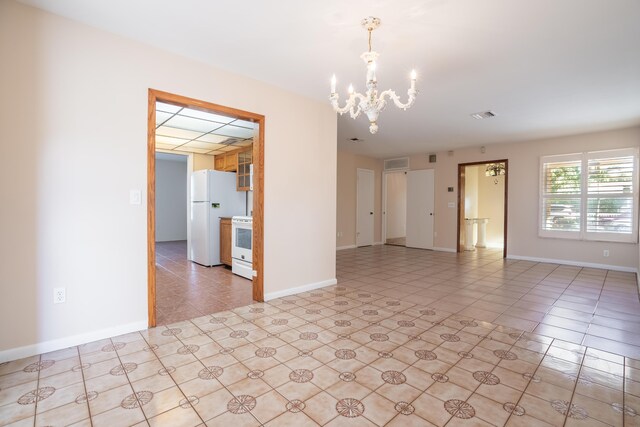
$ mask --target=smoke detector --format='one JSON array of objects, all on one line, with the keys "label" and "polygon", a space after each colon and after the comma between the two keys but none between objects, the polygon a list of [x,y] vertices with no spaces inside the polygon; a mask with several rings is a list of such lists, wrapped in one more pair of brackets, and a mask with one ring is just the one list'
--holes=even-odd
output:
[{"label": "smoke detector", "polygon": [[472,114],[471,115],[472,118],[479,120],[484,119],[491,118],[496,116],[496,113],[492,111],[486,111],[484,112],[480,112]]}]

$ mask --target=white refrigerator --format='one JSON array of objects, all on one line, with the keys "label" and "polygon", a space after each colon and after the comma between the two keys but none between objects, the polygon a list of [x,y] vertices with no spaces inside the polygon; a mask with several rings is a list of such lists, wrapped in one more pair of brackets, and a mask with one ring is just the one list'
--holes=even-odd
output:
[{"label": "white refrigerator", "polygon": [[205,266],[220,265],[220,217],[230,217],[238,215],[244,215],[246,208],[245,193],[236,191],[236,173],[211,170],[200,170],[192,173],[191,178],[190,234],[189,239],[190,246],[189,260]]}]

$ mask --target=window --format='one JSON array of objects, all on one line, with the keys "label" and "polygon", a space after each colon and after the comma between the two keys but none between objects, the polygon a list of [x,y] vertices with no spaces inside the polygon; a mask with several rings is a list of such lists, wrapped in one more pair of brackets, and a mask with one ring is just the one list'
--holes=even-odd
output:
[{"label": "window", "polygon": [[590,240],[622,242],[637,242],[638,208],[638,148],[541,157],[541,185],[540,190],[541,206],[540,236]]}]

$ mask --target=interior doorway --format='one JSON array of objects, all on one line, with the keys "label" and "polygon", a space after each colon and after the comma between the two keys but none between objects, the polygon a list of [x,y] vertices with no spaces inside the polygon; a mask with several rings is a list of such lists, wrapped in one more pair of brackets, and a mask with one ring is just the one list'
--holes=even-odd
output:
[{"label": "interior doorway", "polygon": [[[254,127],[257,131],[252,131],[252,145],[243,151],[250,151],[242,156],[243,161],[250,157],[252,166],[242,164],[242,173],[240,173],[240,160],[238,160],[237,186],[239,191],[248,187],[248,176],[252,176],[252,196],[248,202],[253,218],[253,239],[252,260],[253,279],[251,285],[252,298],[256,301],[264,301],[263,278],[264,183],[264,132],[265,118],[261,115],[152,89],[149,89],[148,104],[147,181],[147,192],[148,220],[147,227],[148,273],[148,319],[149,327],[156,327],[157,317],[156,305],[157,293],[156,263],[157,259],[156,244],[157,219],[156,206],[156,149],[172,144],[172,139],[178,139],[184,135],[167,136],[168,140],[158,142],[156,134],[157,126],[162,120],[167,111],[158,111],[157,107],[159,103],[173,106],[196,113],[186,118],[173,115],[171,119],[204,119],[204,117],[197,117],[199,113],[203,115],[219,115],[223,118],[229,118],[228,122],[221,124],[232,129],[231,122],[244,122],[247,129]],[[202,154],[205,146],[198,148],[198,144],[217,142],[206,140],[205,136],[210,138],[217,137],[213,132],[206,132],[201,139],[185,137],[184,145],[190,144],[193,152]],[[215,161],[217,170],[219,157],[223,162],[227,156],[216,156]],[[221,152],[234,149],[229,146],[219,148]],[[211,208],[220,208],[219,203],[211,203]],[[225,146],[221,141],[219,145]]]},{"label": "interior doorway", "polygon": [[389,245],[402,246],[406,246],[406,224],[407,202],[407,171],[384,171],[383,176],[383,243]]},{"label": "interior doorway", "polygon": [[356,247],[372,246],[374,242],[374,203],[375,179],[373,170],[363,169],[357,168],[356,222]]},{"label": "interior doorway", "polygon": [[508,159],[458,164],[458,210],[457,233],[457,251],[462,252],[485,248],[502,249],[503,258],[507,256],[507,227],[508,173]]}]

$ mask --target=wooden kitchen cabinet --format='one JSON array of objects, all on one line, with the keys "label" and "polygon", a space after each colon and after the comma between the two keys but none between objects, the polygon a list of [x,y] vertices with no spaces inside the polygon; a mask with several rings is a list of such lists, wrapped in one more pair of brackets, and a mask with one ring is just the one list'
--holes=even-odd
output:
[{"label": "wooden kitchen cabinet", "polygon": [[232,265],[232,227],[231,218],[220,218],[220,261],[221,263],[231,267]]},{"label": "wooden kitchen cabinet", "polygon": [[224,171],[225,167],[225,156],[223,155],[218,155],[214,157],[214,168],[215,170]]},{"label": "wooden kitchen cabinet", "polygon": [[250,182],[251,178],[250,174],[252,161],[252,146],[250,146],[245,149],[237,153],[237,191],[250,191]]},{"label": "wooden kitchen cabinet", "polygon": [[214,166],[215,170],[230,172],[237,172],[237,155],[239,150],[235,150],[224,154],[220,154],[215,156],[214,161]]},{"label": "wooden kitchen cabinet", "polygon": [[216,155],[214,161],[214,166],[215,170],[237,173],[237,191],[250,191],[250,175],[251,165],[253,162],[252,155],[254,146],[250,145],[222,154]]}]

